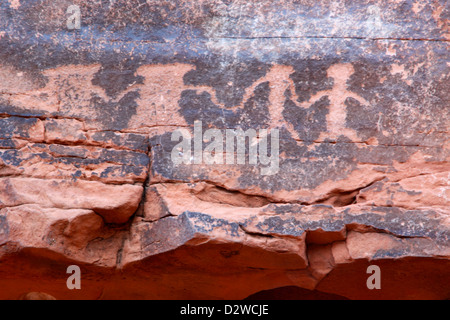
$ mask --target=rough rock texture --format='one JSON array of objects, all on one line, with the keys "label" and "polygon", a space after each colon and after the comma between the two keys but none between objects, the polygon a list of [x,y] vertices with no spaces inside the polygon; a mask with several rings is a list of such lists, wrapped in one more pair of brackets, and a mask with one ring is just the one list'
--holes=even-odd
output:
[{"label": "rough rock texture", "polygon": [[[450,114],[449,3],[445,0],[369,0],[337,1],[289,0],[281,1],[231,0],[115,0],[6,0],[0,2],[0,289],[0,299],[259,299],[335,299],[450,299]],[[171,133],[180,128],[193,130],[195,121],[202,121],[205,128],[280,129],[280,171],[272,176],[261,175],[261,167],[250,165],[173,165],[170,152],[178,142],[171,141]],[[82,290],[68,290],[66,268],[75,264],[82,270]],[[366,286],[368,265],[381,267],[382,290],[369,290]],[[67,30],[67,9],[73,3],[81,8],[81,30]]]}]

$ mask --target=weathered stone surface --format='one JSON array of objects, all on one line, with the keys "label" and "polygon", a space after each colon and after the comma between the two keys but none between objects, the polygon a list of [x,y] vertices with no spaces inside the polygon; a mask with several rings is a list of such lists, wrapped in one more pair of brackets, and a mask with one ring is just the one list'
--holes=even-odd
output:
[{"label": "weathered stone surface", "polygon": [[[450,299],[450,106],[449,9],[447,0],[336,1],[332,0],[241,1],[237,0],[190,1],[180,0],[154,1],[9,0],[0,2],[0,288],[0,299],[242,299],[247,298]],[[181,128],[193,134],[196,121],[202,121],[202,133],[209,129],[279,130],[279,171],[264,176],[264,165],[244,164],[174,164],[171,154],[180,140],[172,141],[172,133]],[[66,289],[67,266],[78,265],[82,271],[82,291]],[[366,267],[376,264],[382,269],[382,290],[368,290]],[[78,4],[81,11],[81,29],[67,29],[67,7]],[[209,143],[202,141],[202,151]]]},{"label": "weathered stone surface", "polygon": [[0,197],[0,208],[16,207],[28,204],[38,204],[45,207],[51,207],[69,209],[91,209],[95,211],[104,218],[107,223],[125,223],[135,212],[141,200],[142,186],[126,185],[111,185],[80,180],[79,181],[61,180],[47,180],[23,178],[0,178],[0,185],[3,191]]}]

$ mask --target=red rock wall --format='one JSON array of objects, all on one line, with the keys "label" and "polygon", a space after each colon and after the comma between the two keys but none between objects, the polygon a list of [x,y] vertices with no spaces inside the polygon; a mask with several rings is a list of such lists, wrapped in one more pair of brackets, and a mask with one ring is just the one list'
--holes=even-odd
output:
[{"label": "red rock wall", "polygon": [[[0,299],[29,299],[52,296],[58,299],[240,299],[249,298],[292,299],[450,299],[450,194],[449,9],[447,0],[267,1],[214,0],[210,1],[155,1],[7,0],[0,2],[0,288]],[[197,152],[178,151],[174,132],[181,130],[193,136],[200,120],[202,134],[213,128],[225,137],[226,130],[255,130],[262,138],[277,137],[279,155],[268,173],[259,148],[258,163],[208,163],[204,157],[199,163],[175,163],[173,154],[195,159]],[[82,290],[69,290],[66,284],[70,264],[81,267]],[[366,285],[369,265],[380,266],[382,289],[369,290]],[[251,140],[239,153],[247,156],[262,140]],[[274,143],[268,152],[276,156]],[[209,141],[198,146],[204,151]]]}]

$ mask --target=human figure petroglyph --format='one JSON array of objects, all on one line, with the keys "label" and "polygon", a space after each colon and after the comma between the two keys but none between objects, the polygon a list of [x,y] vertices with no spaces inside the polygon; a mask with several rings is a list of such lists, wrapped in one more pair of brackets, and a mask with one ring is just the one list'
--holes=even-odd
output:
[{"label": "human figure petroglyph", "polygon": [[[264,77],[255,82],[247,88],[241,104],[232,108],[235,111],[244,107],[245,102],[253,95],[256,87],[265,82],[270,82],[269,108],[270,118],[271,119],[270,128],[280,127],[284,126],[295,140],[301,140],[289,120],[284,118],[282,114],[286,100],[286,90],[290,90],[291,100],[300,108],[307,109],[324,97],[328,97],[330,101],[329,112],[327,116],[327,132],[323,132],[319,140],[327,138],[333,140],[337,140],[340,135],[344,135],[354,141],[358,141],[357,133],[352,129],[346,127],[347,109],[345,103],[348,98],[352,98],[362,104],[366,105],[370,104],[365,99],[347,89],[347,82],[355,71],[351,64],[335,64],[328,68],[327,73],[328,77],[334,80],[333,87],[329,90],[319,91],[307,101],[299,103],[299,98],[295,89],[295,84],[290,75],[295,72],[294,68],[290,66],[274,65]],[[222,108],[227,108],[219,102],[213,89],[205,86],[197,87],[193,86],[185,89],[208,92],[211,97],[211,101]]]}]

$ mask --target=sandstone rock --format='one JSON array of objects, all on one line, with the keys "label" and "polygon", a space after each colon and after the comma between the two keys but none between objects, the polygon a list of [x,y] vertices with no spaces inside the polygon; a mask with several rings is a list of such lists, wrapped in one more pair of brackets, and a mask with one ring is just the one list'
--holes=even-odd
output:
[{"label": "sandstone rock", "polygon": [[31,292],[29,293],[24,294],[18,299],[21,300],[56,300],[55,298],[50,295],[47,294],[42,292]]},{"label": "sandstone rock", "polygon": [[444,172],[429,175],[425,174],[415,177],[406,178],[398,182],[378,182],[371,186],[362,190],[358,196],[358,202],[363,203],[366,199],[370,199],[370,204],[378,206],[393,206],[409,208],[424,207],[438,207],[447,208],[449,203],[450,195],[450,177],[448,172]]},{"label": "sandstone rock", "polygon": [[134,185],[109,185],[97,182],[86,181],[80,180],[76,181],[62,180],[46,180],[26,178],[0,178],[0,188],[5,191],[0,194],[0,208],[16,207],[28,204],[36,204],[46,207],[52,207],[66,209],[89,209],[93,210],[103,217],[106,223],[125,223],[136,211],[141,200],[142,186]]},{"label": "sandstone rock", "polygon": [[[0,288],[0,299],[290,299],[450,299],[450,192],[449,9],[446,1],[294,1],[160,1],[118,0],[111,3],[57,0],[15,1],[0,2]],[[202,138],[208,130],[254,130],[261,135],[248,141],[247,148],[233,150],[232,156],[245,155],[266,136],[279,132],[279,167],[265,176],[262,163],[175,164],[171,155],[180,141],[171,137],[180,128],[193,135],[200,120]],[[67,290],[67,269],[72,264],[82,268],[82,291]],[[378,265],[382,272],[382,290],[369,290],[366,285],[369,265]],[[67,28],[67,6],[80,6],[80,30]],[[210,143],[202,139],[198,146],[202,151]],[[272,143],[266,151],[273,154],[275,147]]]}]

